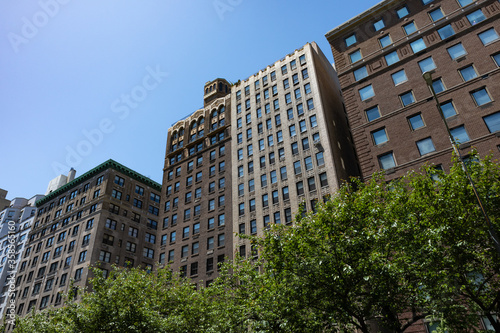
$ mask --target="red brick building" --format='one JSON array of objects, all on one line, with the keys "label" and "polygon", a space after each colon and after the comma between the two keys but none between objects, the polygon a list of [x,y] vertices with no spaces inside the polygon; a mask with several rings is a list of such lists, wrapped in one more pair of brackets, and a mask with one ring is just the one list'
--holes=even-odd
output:
[{"label": "red brick building", "polygon": [[495,158],[500,157],[500,107],[497,101],[500,97],[500,2],[491,0],[484,1],[460,0],[414,0],[410,1],[388,0],[380,3],[327,33],[326,36],[331,46],[362,175],[366,179],[376,172],[384,169],[390,178],[396,178],[408,171],[428,162],[447,169],[450,162],[452,147],[444,124],[441,119],[429,88],[422,77],[423,72],[431,71],[433,75],[433,86],[452,134],[460,143],[461,152],[465,156],[475,146],[481,156],[493,152]]}]

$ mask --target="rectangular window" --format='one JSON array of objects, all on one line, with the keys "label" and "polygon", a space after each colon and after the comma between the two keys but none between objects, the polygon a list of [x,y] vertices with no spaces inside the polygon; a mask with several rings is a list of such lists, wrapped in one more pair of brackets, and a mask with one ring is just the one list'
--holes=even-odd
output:
[{"label": "rectangular window", "polygon": [[366,66],[363,66],[353,71],[354,76],[356,81],[358,81],[368,76],[368,74]]},{"label": "rectangular window", "polygon": [[433,10],[429,12],[429,15],[432,20],[434,22],[439,20],[444,17],[444,15],[442,10],[439,6],[439,8]]},{"label": "rectangular window", "polygon": [[432,86],[436,94],[437,94],[445,90],[446,89],[442,80],[442,78],[439,78],[432,81]]},{"label": "rectangular window", "polygon": [[360,89],[359,90],[359,94],[362,101],[364,101],[374,96],[375,96],[375,94],[372,86],[371,84],[367,86]]},{"label": "rectangular window", "polygon": [[361,52],[359,49],[349,54],[350,59],[351,63],[355,63],[361,60],[362,58]]},{"label": "rectangular window", "polygon": [[305,67],[302,71],[302,76],[304,80],[308,78],[309,78],[307,67],[306,69]]},{"label": "rectangular window", "polygon": [[445,118],[448,118],[457,114],[454,106],[451,100],[448,102],[442,103],[441,106],[442,111]]},{"label": "rectangular window", "polygon": [[422,156],[424,155],[435,151],[435,148],[431,138],[430,137],[418,141],[416,142],[420,155]]},{"label": "rectangular window", "polygon": [[480,9],[477,10],[467,15],[467,18],[471,25],[474,25],[486,19],[486,18]]},{"label": "rectangular window", "polygon": [[309,111],[314,109],[314,105],[312,97],[311,99],[308,99],[307,102],[307,107]]},{"label": "rectangular window", "polygon": [[500,131],[500,112],[496,112],[496,113],[483,117],[483,119],[487,127],[490,132],[491,133]]},{"label": "rectangular window", "polygon": [[368,121],[372,121],[379,118],[380,116],[380,112],[378,106],[375,106],[365,111]]},{"label": "rectangular window", "polygon": [[417,28],[414,21],[411,22],[403,26],[403,29],[406,34],[406,35],[410,35],[416,32],[417,30]]},{"label": "rectangular window", "polygon": [[414,53],[417,53],[425,49],[426,47],[426,46],[422,38],[420,38],[410,43],[411,48]]},{"label": "rectangular window", "polygon": [[471,92],[471,94],[477,106],[481,106],[488,103],[492,101],[492,100],[486,89],[487,88],[481,88],[481,89]]},{"label": "rectangular window", "polygon": [[383,155],[381,155],[378,157],[380,168],[384,170],[392,168],[396,166],[393,154],[394,153],[390,152]]},{"label": "rectangular window", "polygon": [[375,145],[378,145],[384,143],[388,141],[387,134],[385,128],[381,128],[383,129],[380,129],[371,133]]},{"label": "rectangular window", "polygon": [[499,68],[500,66],[500,53],[493,55],[492,57],[495,63]]},{"label": "rectangular window", "polygon": [[494,29],[495,28],[491,28],[479,34],[478,35],[478,36],[483,44],[483,45],[487,45],[499,39],[499,37],[497,33]]},{"label": "rectangular window", "polygon": [[405,82],[408,80],[404,69],[401,70],[391,75],[393,82],[395,86]]},{"label": "rectangular window", "polygon": [[375,22],[374,22],[373,26],[375,31],[378,31],[384,28],[385,26],[383,19],[381,19],[379,20]]},{"label": "rectangular window", "polygon": [[398,18],[402,18],[408,15],[409,13],[408,7],[406,6],[404,6],[396,10],[397,16],[398,14]]},{"label": "rectangular window", "polygon": [[421,114],[417,114],[408,118],[408,121],[412,130],[415,130],[425,126]]},{"label": "rectangular window", "polygon": [[392,65],[393,64],[398,62],[399,61],[399,57],[397,53],[397,51],[394,51],[390,53],[386,55],[385,54],[385,59],[388,66]]},{"label": "rectangular window", "polygon": [[384,36],[380,38],[379,37],[379,42],[381,47],[384,48],[392,44],[392,41],[390,36],[389,34]]},{"label": "rectangular window", "polygon": [[399,96],[403,106],[404,107],[414,103],[415,101],[415,99],[412,91],[410,91],[405,93],[404,93]]},{"label": "rectangular window", "polygon": [[454,138],[456,142],[460,144],[470,141],[470,139],[467,133],[464,125],[462,125],[455,128],[451,129],[450,128],[450,132]]},{"label": "rectangular window", "polygon": [[353,34],[349,36],[344,39],[345,41],[346,47],[348,47],[356,43],[356,38],[355,34]]},{"label": "rectangular window", "polygon": [[447,25],[437,30],[438,34],[439,34],[441,39],[443,40],[450,37],[454,35],[455,33],[450,23]]},{"label": "rectangular window", "polygon": [[437,67],[434,62],[431,56],[418,62],[420,68],[423,74],[424,73],[430,71],[436,68]]},{"label": "rectangular window", "polygon": [[302,173],[301,168],[301,166],[300,161],[295,161],[294,164],[294,171],[295,175],[301,174]]},{"label": "rectangular window", "polygon": [[472,3],[473,2],[475,1],[473,0],[458,0],[458,1],[460,5],[460,6],[464,7]]},{"label": "rectangular window", "polygon": [[455,60],[456,59],[466,55],[467,53],[462,44],[463,43],[459,43],[455,45],[448,48],[447,49],[448,54],[450,55],[451,59]]},{"label": "rectangular window", "polygon": [[473,79],[477,77],[478,75],[473,65],[471,65],[466,67],[458,70],[460,71],[459,72],[465,82],[466,82]]}]

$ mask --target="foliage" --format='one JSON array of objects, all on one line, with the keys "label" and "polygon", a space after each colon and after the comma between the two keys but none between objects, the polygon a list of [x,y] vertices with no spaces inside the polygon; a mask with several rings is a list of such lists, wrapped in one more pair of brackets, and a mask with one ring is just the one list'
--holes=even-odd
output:
[{"label": "foliage", "polygon": [[[96,276],[92,281],[93,293],[82,293],[78,301],[68,298],[65,308],[32,314],[18,321],[15,332],[287,332],[403,332],[422,319],[431,319],[450,332],[479,332],[477,325],[480,315],[487,315],[499,333],[500,325],[491,314],[500,312],[500,255],[495,249],[469,183],[460,164],[456,160],[448,174],[427,166],[388,184],[381,174],[364,183],[356,181],[344,186],[326,203],[318,205],[316,212],[299,213],[293,226],[274,225],[262,238],[246,236],[259,250],[259,258],[237,258],[221,268],[220,277],[207,288],[195,288],[190,281],[167,269],[151,273],[136,269],[115,268],[106,280],[95,270]],[[498,230],[500,226],[500,166],[489,158],[469,163],[470,172],[494,226]]]}]

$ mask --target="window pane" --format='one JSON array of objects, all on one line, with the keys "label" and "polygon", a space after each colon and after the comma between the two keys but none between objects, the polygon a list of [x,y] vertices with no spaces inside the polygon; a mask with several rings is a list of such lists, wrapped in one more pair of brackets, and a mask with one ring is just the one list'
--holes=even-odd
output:
[{"label": "window pane", "polygon": [[447,49],[447,50],[449,54],[452,59],[456,59],[467,54],[462,44],[463,43],[459,43],[455,45]]},{"label": "window pane", "polygon": [[362,58],[360,50],[358,50],[354,52],[349,55],[351,62],[352,63],[354,63],[361,60]]},{"label": "window pane", "polygon": [[435,147],[434,146],[431,138],[427,138],[417,142],[417,146],[419,150],[421,156],[429,153],[435,151]]},{"label": "window pane", "polygon": [[393,51],[385,56],[385,59],[388,66],[389,66],[399,61],[399,57],[396,51]]},{"label": "window pane", "polygon": [[463,7],[468,5],[472,3],[475,0],[458,0],[459,4]]},{"label": "window pane", "polygon": [[436,66],[431,56],[430,58],[427,58],[418,62],[419,65],[422,72],[423,73],[430,71],[436,68]]},{"label": "window pane", "polygon": [[380,117],[380,114],[378,106],[376,106],[374,107],[369,109],[365,111],[367,116],[368,121],[372,121]]},{"label": "window pane", "polygon": [[436,94],[437,94],[445,90],[445,87],[443,82],[441,78],[437,79],[432,82],[432,86]]},{"label": "window pane", "polygon": [[441,104],[441,108],[444,116],[446,118],[456,115],[456,111],[452,102],[449,102]]},{"label": "window pane", "polygon": [[426,47],[426,46],[422,38],[419,39],[410,43],[410,45],[412,49],[413,52],[416,53],[420,51],[425,49]]},{"label": "window pane", "polygon": [[491,133],[498,131],[500,131],[500,112],[498,112],[491,115],[487,116],[483,118],[488,128]]},{"label": "window pane", "polygon": [[493,60],[495,61],[496,65],[500,67],[500,52],[499,54],[493,55]]},{"label": "window pane", "polygon": [[360,89],[359,92],[362,101],[363,101],[372,97],[375,95],[373,90],[372,85],[370,85]]},{"label": "window pane", "polygon": [[382,169],[389,169],[395,167],[395,161],[392,152],[378,157],[381,170]]},{"label": "window pane", "polygon": [[449,24],[437,30],[439,34],[441,39],[443,40],[454,35],[455,33],[451,25]]},{"label": "window pane", "polygon": [[487,103],[491,102],[491,99],[485,88],[483,88],[481,89],[471,93],[477,105],[480,106]]},{"label": "window pane", "polygon": [[492,42],[497,40],[499,37],[497,33],[494,29],[495,28],[491,28],[479,34],[478,35],[484,45],[486,45]]},{"label": "window pane", "polygon": [[457,143],[462,143],[466,142],[470,140],[468,135],[466,131],[464,125],[460,126],[450,130],[451,133]]},{"label": "window pane", "polygon": [[412,22],[403,26],[403,28],[406,34],[409,35],[417,31],[417,30],[416,26],[414,22]]},{"label": "window pane", "polygon": [[379,38],[379,41],[382,48],[389,46],[392,42],[390,35],[386,35],[386,36]]},{"label": "window pane", "polygon": [[474,25],[486,19],[486,18],[480,9],[477,10],[467,15],[467,19],[468,19],[471,25]]},{"label": "window pane", "polygon": [[356,36],[353,34],[349,36],[350,37],[345,38],[345,42],[347,47],[348,47],[354,44],[355,42],[356,44]]},{"label": "window pane", "polygon": [[357,81],[362,79],[368,76],[368,75],[367,71],[366,66],[364,66],[354,71],[355,80]]},{"label": "window pane", "polygon": [[404,107],[415,102],[415,100],[412,92],[411,91],[404,94],[400,95],[401,101]]},{"label": "window pane", "polygon": [[407,81],[407,77],[404,70],[401,70],[391,75],[395,86],[396,85],[397,85]]},{"label": "window pane", "polygon": [[408,120],[413,131],[419,128],[424,127],[424,123],[421,114],[419,114],[408,118]]},{"label": "window pane", "polygon": [[436,21],[444,17],[444,15],[441,9],[442,8],[438,8],[428,13],[433,21]]},{"label": "window pane", "polygon": [[472,65],[465,68],[459,70],[460,73],[464,81],[468,81],[472,79],[477,77],[477,74],[473,66]]},{"label": "window pane", "polygon": [[402,18],[408,15],[409,13],[409,11],[407,7],[405,6],[397,10],[396,11],[396,12],[399,18]]},{"label": "window pane", "polygon": [[375,145],[378,145],[387,142],[388,140],[385,128],[374,132],[372,132],[372,134]]},{"label": "window pane", "polygon": [[423,4],[425,5],[433,1],[434,0],[422,0]]},{"label": "window pane", "polygon": [[374,27],[375,31],[378,31],[384,28],[385,26],[384,21],[383,23],[383,19],[380,19],[380,20],[374,23]]}]

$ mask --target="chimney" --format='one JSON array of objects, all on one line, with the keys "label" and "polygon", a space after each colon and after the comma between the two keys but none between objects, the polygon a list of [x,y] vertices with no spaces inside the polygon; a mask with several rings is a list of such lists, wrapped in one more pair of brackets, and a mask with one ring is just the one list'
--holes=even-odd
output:
[{"label": "chimney", "polygon": [[67,182],[68,183],[72,181],[73,180],[74,180],[76,174],[76,170],[72,167],[68,173]]}]

